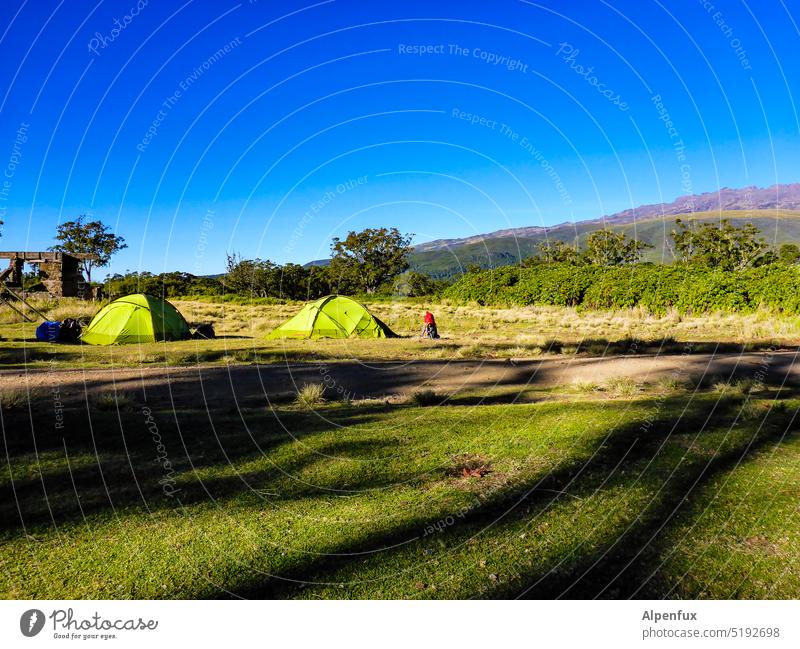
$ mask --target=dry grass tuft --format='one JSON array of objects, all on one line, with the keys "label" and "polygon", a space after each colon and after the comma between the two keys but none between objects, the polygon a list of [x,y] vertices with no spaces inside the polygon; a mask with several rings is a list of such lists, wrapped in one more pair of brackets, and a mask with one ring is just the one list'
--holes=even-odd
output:
[{"label": "dry grass tuft", "polygon": [[643,385],[627,377],[618,377],[607,380],[603,386],[604,391],[608,392],[617,397],[631,397],[640,393],[643,389]]},{"label": "dry grass tuft", "polygon": [[602,388],[599,384],[591,382],[585,382],[577,381],[572,383],[570,387],[576,392],[585,394],[594,393],[602,390]]},{"label": "dry grass tuft", "polygon": [[694,385],[690,379],[684,379],[672,377],[666,377],[658,380],[656,383],[656,387],[659,391],[666,392],[678,392],[691,389]]},{"label": "dry grass tuft", "polygon": [[24,389],[13,389],[0,392],[0,408],[4,411],[17,411],[27,409],[30,404],[40,399],[44,396],[44,391],[37,389],[28,390]]},{"label": "dry grass tuft", "polygon": [[296,405],[306,408],[310,408],[324,403],[325,387],[322,383],[307,383],[302,386],[298,392],[295,401]]},{"label": "dry grass tuft", "polygon": [[130,395],[121,392],[117,393],[110,392],[100,394],[93,398],[92,403],[92,407],[99,411],[129,410],[134,406],[134,400]]},{"label": "dry grass tuft", "polygon": [[764,384],[753,379],[740,379],[732,382],[728,381],[717,381],[711,387],[711,391],[730,397],[735,396],[743,396],[762,392],[765,388]]}]

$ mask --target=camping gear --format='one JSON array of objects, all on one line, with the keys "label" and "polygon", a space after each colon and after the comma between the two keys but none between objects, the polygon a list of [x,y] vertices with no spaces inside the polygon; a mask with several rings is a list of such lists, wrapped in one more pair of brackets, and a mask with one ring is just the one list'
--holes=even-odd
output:
[{"label": "camping gear", "polygon": [[79,339],[82,329],[80,324],[76,319],[68,318],[62,322],[58,321],[45,321],[38,326],[36,330],[36,339],[45,342],[73,342]]},{"label": "camping gear", "polygon": [[382,322],[368,311],[365,306],[346,296],[329,295],[304,306],[299,313],[278,327],[269,334],[268,338],[347,338],[351,337],[374,338],[397,337],[394,333]]},{"label": "camping gear", "polygon": [[197,339],[211,339],[215,338],[215,331],[213,325],[209,323],[205,323],[197,326],[193,333],[193,337]]},{"label": "camping gear", "polygon": [[78,320],[70,318],[66,318],[62,323],[59,331],[58,340],[61,342],[73,342],[79,340],[82,330],[82,326]]},{"label": "camping gear", "polygon": [[54,342],[58,340],[61,326],[61,321],[48,321],[46,320],[39,325],[36,330],[36,338],[38,341],[49,342]]},{"label": "camping gear", "polygon": [[186,321],[177,309],[167,301],[161,298],[144,294],[132,294],[117,299],[102,308],[94,317],[82,335],[82,341],[89,344],[102,345],[124,344],[186,339],[190,337],[190,330]]}]

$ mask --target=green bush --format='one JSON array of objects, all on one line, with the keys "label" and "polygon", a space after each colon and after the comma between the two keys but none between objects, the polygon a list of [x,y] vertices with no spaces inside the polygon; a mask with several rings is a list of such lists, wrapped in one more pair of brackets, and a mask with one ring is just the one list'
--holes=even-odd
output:
[{"label": "green bush", "polygon": [[466,274],[443,292],[443,297],[458,304],[477,303],[483,305],[506,306],[542,305],[575,306],[587,309],[608,310],[638,307],[656,314],[662,314],[672,309],[683,313],[724,312],[747,312],[763,308],[795,314],[800,313],[800,267],[777,263],[736,272],[685,265],[640,264],[611,267],[540,264],[525,268],[507,267]]},{"label": "green bush", "polygon": [[756,307],[764,307],[776,310],[780,310],[790,313],[800,313],[800,292],[797,287],[800,283],[800,266],[794,265],[775,264],[747,270],[749,301]]}]

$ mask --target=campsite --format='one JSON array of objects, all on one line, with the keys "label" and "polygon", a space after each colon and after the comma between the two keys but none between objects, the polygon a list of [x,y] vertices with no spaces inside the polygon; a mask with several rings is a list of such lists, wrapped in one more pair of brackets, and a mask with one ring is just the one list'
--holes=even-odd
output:
[{"label": "campsite", "polygon": [[[132,598],[281,597],[434,598],[493,597],[792,597],[800,588],[796,509],[800,443],[785,434],[800,401],[792,344],[800,334],[800,318],[766,312],[685,316],[632,311],[580,312],[568,307],[464,307],[423,298],[378,299],[355,312],[359,321],[380,322],[399,337],[300,338],[272,333],[299,316],[308,329],[315,325],[302,301],[275,304],[263,299],[228,301],[211,298],[170,300],[185,321],[212,323],[218,337],[115,345],[34,343],[34,324],[22,324],[12,312],[2,314],[2,418],[7,431],[32,426],[38,435],[5,438],[13,463],[2,484],[14,497],[3,500],[3,592],[12,597]],[[93,304],[66,298],[37,305],[64,316],[92,316]],[[417,327],[424,308],[434,309],[443,338],[422,340]]]},{"label": "campsite", "polygon": [[[330,264],[306,267],[227,255],[227,272],[216,279],[183,273],[116,275],[87,288],[78,265],[97,265],[100,253],[9,252],[0,323],[0,406],[9,471],[0,479],[3,547],[0,591],[13,598],[509,598],[788,598],[800,592],[797,511],[800,440],[792,433],[800,399],[800,366],[795,363],[800,332],[800,267],[785,247],[770,248],[757,229],[723,220],[719,227],[700,224],[671,234],[676,244],[692,233],[691,257],[662,266],[640,261],[643,243],[607,229],[591,232],[583,249],[554,240],[523,264],[470,269],[447,282],[409,270],[410,239],[395,228],[368,229],[332,239]],[[90,230],[112,248],[125,244],[101,222],[85,223],[83,217],[64,227]],[[754,251],[760,260],[735,271],[720,270]],[[24,275],[26,262],[40,269]]]},{"label": "campsite", "polygon": [[800,596],[800,115],[800,0],[665,3],[632,1],[382,2],[351,0],[73,2],[6,0],[0,13],[0,479],[0,647],[66,640],[121,640],[116,646],[323,645],[325,649],[548,646],[627,647],[653,639],[798,645],[800,621],[790,607]]}]

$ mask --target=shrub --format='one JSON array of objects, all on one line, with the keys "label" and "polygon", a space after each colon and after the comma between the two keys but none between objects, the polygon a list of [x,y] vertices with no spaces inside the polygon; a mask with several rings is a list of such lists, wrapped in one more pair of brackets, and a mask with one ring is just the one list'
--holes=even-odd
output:
[{"label": "shrub", "polygon": [[425,407],[439,404],[445,399],[443,397],[433,390],[429,389],[417,390],[412,396],[412,403],[417,406]]},{"label": "shrub", "polygon": [[614,267],[578,266],[567,264],[535,264],[528,267],[507,267],[467,273],[443,292],[443,297],[456,304],[476,303],[481,305],[512,306],[540,305],[565,306],[604,310],[639,308],[658,315],[670,313],[749,312],[762,308],[794,314],[800,313],[800,266],[777,263],[736,272],[686,265],[640,264]]},{"label": "shrub", "polygon": [[301,387],[297,394],[296,401],[297,405],[308,408],[318,405],[324,402],[325,385],[318,383],[307,383]]}]

